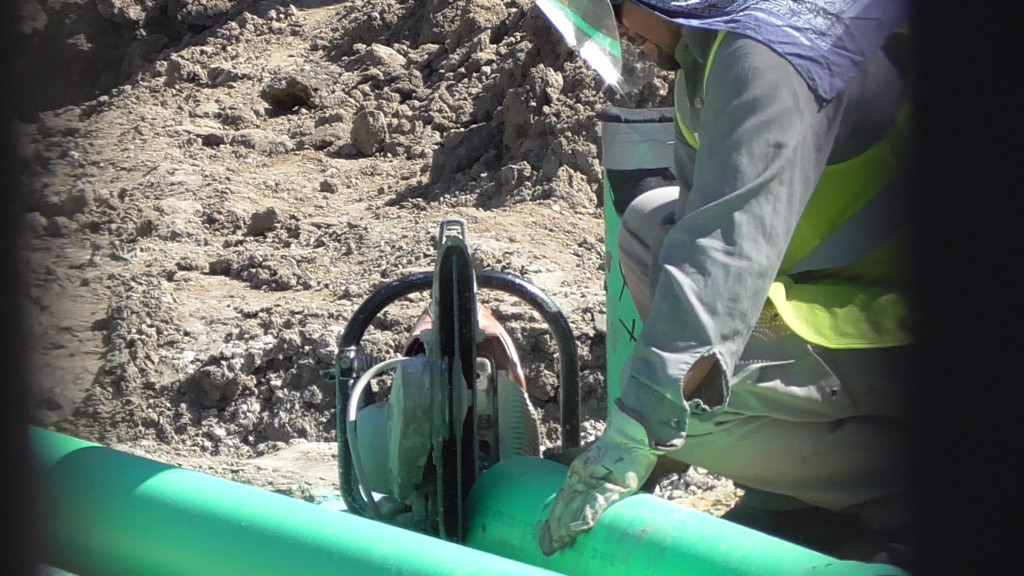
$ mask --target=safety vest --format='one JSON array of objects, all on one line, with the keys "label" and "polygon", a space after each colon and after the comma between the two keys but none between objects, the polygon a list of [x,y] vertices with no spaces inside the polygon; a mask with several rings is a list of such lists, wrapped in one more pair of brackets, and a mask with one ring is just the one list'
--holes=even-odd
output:
[{"label": "safety vest", "polygon": [[[802,265],[826,242],[841,240],[845,227],[853,229],[858,221],[883,215],[886,205],[883,193],[895,179],[900,169],[909,133],[908,114],[904,111],[884,138],[855,158],[826,167],[797,226],[777,276],[770,288],[768,298],[781,318],[792,330],[806,341],[832,349],[858,349],[891,347],[909,344],[908,313],[904,298],[893,284],[901,269],[902,243],[897,237],[848,265],[800,274]],[[699,149],[699,136],[687,127],[677,107],[676,119],[684,138],[695,150]],[[726,32],[719,32],[705,64],[703,82],[705,89],[712,63]],[[677,78],[676,94],[686,94],[681,73]]]}]

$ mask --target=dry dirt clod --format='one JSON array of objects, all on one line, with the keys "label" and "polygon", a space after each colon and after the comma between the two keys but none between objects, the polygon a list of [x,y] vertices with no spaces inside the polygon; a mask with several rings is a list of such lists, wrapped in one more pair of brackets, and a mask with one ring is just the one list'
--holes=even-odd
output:
[{"label": "dry dirt clod", "polygon": [[310,108],[315,108],[319,106],[319,100],[322,87],[317,82],[294,75],[288,75],[281,77],[275,78],[263,86],[260,92],[260,98],[274,109],[282,111],[290,111],[298,107],[303,106]]},{"label": "dry dirt clod", "polygon": [[354,118],[351,131],[351,140],[363,155],[373,156],[382,150],[384,144],[388,137],[388,132],[386,118],[382,112],[375,110],[369,110],[358,113]]},{"label": "dry dirt clod", "polygon": [[246,234],[254,236],[264,235],[276,228],[282,218],[275,207],[269,207],[261,211],[255,212],[250,216],[249,224],[246,230]]}]

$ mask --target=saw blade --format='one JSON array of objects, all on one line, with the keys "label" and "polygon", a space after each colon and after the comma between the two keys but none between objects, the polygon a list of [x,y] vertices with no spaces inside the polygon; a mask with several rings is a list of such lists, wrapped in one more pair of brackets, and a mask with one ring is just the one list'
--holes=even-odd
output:
[{"label": "saw blade", "polygon": [[[463,501],[476,477],[474,418],[463,418],[466,413],[475,413],[475,395],[466,393],[475,381],[476,337],[478,331],[475,278],[467,243],[464,223],[447,221],[441,225],[439,254],[434,279],[432,305],[437,341],[433,351],[437,375],[432,414],[436,439],[433,452],[438,475],[439,537],[460,542],[464,534]],[[462,229],[452,232],[450,228],[460,224]]]}]

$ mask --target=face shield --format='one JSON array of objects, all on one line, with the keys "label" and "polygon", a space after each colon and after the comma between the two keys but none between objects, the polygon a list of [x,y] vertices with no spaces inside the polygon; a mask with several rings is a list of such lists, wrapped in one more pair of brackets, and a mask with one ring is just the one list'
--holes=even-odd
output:
[{"label": "face shield", "polygon": [[642,52],[635,46],[629,43],[624,44],[620,41],[619,26],[612,4],[607,0],[534,0],[538,6],[566,42],[606,83],[620,93],[627,93],[637,89],[655,76],[654,68],[645,60]]}]

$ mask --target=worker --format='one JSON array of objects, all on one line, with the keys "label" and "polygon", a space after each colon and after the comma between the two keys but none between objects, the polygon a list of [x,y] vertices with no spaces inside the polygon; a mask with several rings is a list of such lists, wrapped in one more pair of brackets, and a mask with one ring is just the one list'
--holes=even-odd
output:
[{"label": "worker", "polygon": [[[677,135],[674,147],[676,186],[658,188],[637,197],[624,213],[619,248],[624,276],[644,325],[621,377],[621,396],[609,404],[605,432],[576,457],[541,529],[540,546],[546,555],[555,554],[592,528],[604,511],[645,484],[659,459],[686,462],[731,479],[746,492],[731,518],[757,527],[758,518],[774,519],[774,526],[800,525],[809,543],[833,521],[835,541],[822,541],[820,549],[844,558],[895,562],[890,548],[867,549],[906,530],[909,521],[904,446],[908,422],[901,384],[910,338],[900,275],[900,168],[908,118],[905,105],[907,80],[899,49],[908,6],[901,0],[731,0],[621,0],[608,8],[606,0],[536,0],[565,36],[565,23],[610,12],[623,33],[641,39],[643,49],[658,65],[677,67],[674,97]],[[605,23],[587,21],[582,33],[601,32],[618,42]],[[600,71],[613,82],[620,79],[604,65]],[[579,51],[593,65],[594,51]]]}]

